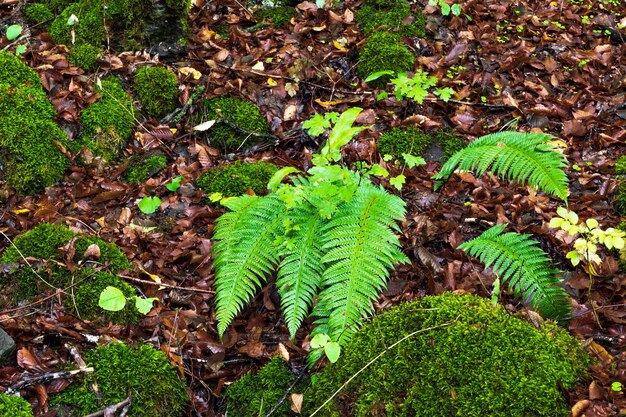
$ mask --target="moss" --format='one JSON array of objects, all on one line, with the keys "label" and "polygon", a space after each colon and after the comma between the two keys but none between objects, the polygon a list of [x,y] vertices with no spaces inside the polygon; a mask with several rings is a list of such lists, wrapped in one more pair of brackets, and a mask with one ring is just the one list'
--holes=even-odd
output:
[{"label": "moss", "polygon": [[622,155],[624,156],[619,157],[615,163],[614,169],[616,175],[622,175],[626,174],[626,155]]},{"label": "moss", "polygon": [[274,28],[282,28],[289,24],[290,20],[297,15],[295,10],[293,7],[285,6],[277,6],[275,7],[261,8],[254,13],[254,18],[257,20],[266,21],[270,21]]},{"label": "moss", "polygon": [[13,396],[5,394],[0,394],[0,416],[21,417],[33,417],[33,413],[30,405],[27,401],[22,398],[18,396]]},{"label": "moss", "polygon": [[162,154],[157,154],[142,160],[138,158],[134,160],[132,159],[124,178],[129,183],[144,183],[151,177],[159,172],[167,166],[167,157]]},{"label": "moss", "polygon": [[96,156],[100,156],[106,160],[110,160],[118,156],[119,152],[124,148],[130,135],[132,134],[135,123],[134,116],[136,112],[132,99],[124,90],[119,80],[113,77],[109,77],[101,82],[102,88],[96,87],[102,97],[81,112],[81,120],[83,128],[81,140],[74,141],[72,145],[76,151],[85,146]]},{"label": "moss", "polygon": [[436,137],[444,153],[443,158],[445,162],[453,155],[457,152],[467,147],[467,143],[460,138],[454,135],[446,133],[438,133]]},{"label": "moss", "polygon": [[42,0],[41,4],[42,4],[49,8],[53,13],[54,14],[59,14],[67,7],[75,1],[76,0]]},{"label": "moss", "polygon": [[0,161],[2,162],[3,174],[8,184],[21,194],[36,194],[46,187],[55,183],[62,178],[63,174],[69,165],[69,161],[54,142],[67,146],[67,135],[54,121],[56,114],[42,87],[37,73],[22,63],[19,58],[5,51],[0,51]]},{"label": "moss", "polygon": [[96,71],[98,67],[97,59],[103,54],[102,48],[85,43],[76,45],[72,50],[68,58],[72,64],[90,72]]},{"label": "moss", "polygon": [[54,18],[52,11],[45,5],[41,3],[36,3],[34,4],[29,4],[24,7],[23,12],[26,22],[32,25],[50,21]]},{"label": "moss", "polygon": [[431,135],[411,126],[405,129],[396,127],[385,133],[381,136],[378,142],[378,148],[380,155],[390,155],[397,159],[402,159],[402,154],[406,153],[415,156],[422,156],[427,147],[431,145],[433,140]]},{"label": "moss", "polygon": [[[409,49],[401,42],[397,34],[383,31],[376,32],[369,37],[359,51],[359,56],[358,71],[361,78],[365,78],[370,75],[376,72],[386,70],[391,70],[397,72],[405,72],[412,69],[415,61],[415,58]],[[377,79],[375,83],[377,85],[384,84],[389,78],[388,76]]]},{"label": "moss", "polygon": [[[227,388],[224,395],[225,402],[228,416],[237,417],[264,416],[277,404],[293,383],[296,378],[283,359],[279,356],[275,356],[255,374],[249,372]],[[278,417],[286,417],[295,415],[290,411],[289,401],[284,401],[281,405],[272,415]],[[296,387],[291,393],[301,392],[301,387]]]},{"label": "moss", "polygon": [[614,202],[614,207],[617,212],[622,216],[626,216],[626,182],[622,182],[618,187],[615,193]]},{"label": "moss", "polygon": [[[394,417],[422,416],[437,417],[441,416],[492,417],[568,416],[570,411],[560,390],[572,388],[586,372],[590,360],[576,339],[552,322],[545,322],[539,331],[527,322],[510,315],[500,306],[493,306],[488,300],[473,296],[448,293],[440,296],[426,297],[416,302],[403,304],[377,317],[361,329],[344,349],[338,362],[325,368],[306,397],[305,414],[324,401],[349,378],[356,376],[320,415],[361,417],[375,415]],[[405,336],[410,336],[365,368],[368,362]]]},{"label": "moss", "polygon": [[[99,47],[103,45],[106,33],[103,22],[105,21],[104,6],[101,0],[85,0],[68,5],[62,12],[51,24],[50,34],[56,44],[75,45],[89,44],[95,47]],[[68,25],[68,20],[73,14],[77,17],[79,21],[72,25]],[[74,41],[72,44],[72,29],[74,32]]]},{"label": "moss", "polygon": [[[425,34],[425,19],[422,13],[419,9],[412,13],[407,3],[401,2],[390,7],[382,7],[366,2],[357,12],[355,18],[364,34],[368,36],[378,30],[395,31],[399,36],[406,37],[418,37],[423,38]],[[411,16],[412,18],[409,23],[405,23]]]},{"label": "moss", "polygon": [[127,302],[125,308],[119,311],[108,311],[101,308],[98,304],[101,292],[108,286],[116,287],[123,292],[127,299],[136,296],[135,289],[115,275],[109,272],[95,272],[89,268],[80,269],[75,278],[84,280],[76,287],[68,292],[68,295],[65,301],[66,310],[74,312],[81,320],[96,321],[101,321],[105,324],[109,322],[116,324],[128,324],[135,325],[139,320],[140,314],[132,300]]},{"label": "moss", "polygon": [[[245,99],[234,97],[218,97],[203,101],[202,112],[203,120],[213,120],[225,117],[239,127],[249,132],[260,133],[269,133],[269,125],[267,121],[263,116],[257,106]],[[225,122],[219,122],[212,126],[208,133],[211,145],[219,147],[223,149],[227,152],[244,149],[248,148],[261,140],[260,138],[249,135],[235,129]]]},{"label": "moss", "polygon": [[140,67],[134,75],[135,81],[133,85],[133,90],[147,114],[156,118],[161,118],[168,114],[176,108],[178,95],[178,89],[176,75],[165,68],[161,67]]},{"label": "moss", "polygon": [[30,230],[21,234],[14,239],[13,245],[7,248],[0,258],[0,263],[10,263],[20,261],[23,257],[32,257],[38,259],[62,260],[57,249],[62,247],[68,243],[75,233],[65,226],[61,225],[42,223]]},{"label": "moss", "polygon": [[99,263],[104,265],[111,271],[115,272],[125,270],[132,270],[132,265],[125,254],[116,244],[107,242],[97,236],[81,235],[75,240],[74,245],[75,252],[74,261],[77,262],[83,259],[83,255],[90,245],[96,244],[100,250],[100,256]]},{"label": "moss", "polygon": [[276,165],[262,161],[251,163],[236,161],[236,162],[209,170],[203,174],[197,181],[197,185],[207,194],[220,193],[225,197],[229,197],[240,196],[250,189],[256,194],[262,194],[267,188],[267,184],[272,175],[279,169]]},{"label": "moss", "polygon": [[[85,354],[87,366],[94,366],[93,374],[86,374],[82,383],[74,383],[64,391],[52,398],[51,403],[59,408],[59,416],[80,416],[95,412],[105,407],[122,401],[130,394],[133,399],[127,417],[182,417],[188,400],[183,382],[179,380],[175,368],[169,364],[164,354],[148,345],[142,345],[134,349],[122,343],[114,343],[98,347]],[[101,396],[100,402],[88,385],[92,382],[96,382]]]}]

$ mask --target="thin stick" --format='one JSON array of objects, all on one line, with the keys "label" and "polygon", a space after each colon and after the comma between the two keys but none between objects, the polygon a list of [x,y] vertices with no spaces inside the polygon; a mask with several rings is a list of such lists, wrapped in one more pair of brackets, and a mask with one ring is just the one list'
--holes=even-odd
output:
[{"label": "thin stick", "polygon": [[266,417],[271,417],[278,409],[284,402],[289,394],[296,386],[302,378],[304,375],[306,371],[306,366],[305,366],[298,375],[297,377],[289,387],[281,398],[265,416]]},{"label": "thin stick", "polygon": [[175,289],[185,291],[195,292],[209,294],[214,294],[214,291],[210,290],[206,290],[195,288],[189,288],[163,283],[154,282],[140,279],[124,275],[117,275],[120,277],[127,280],[138,283],[148,285],[157,286]]},{"label": "thin stick", "polygon": [[127,398],[120,402],[110,406],[108,406],[104,409],[98,411],[84,416],[85,417],[91,417],[112,416],[113,413],[121,409],[122,411],[119,415],[126,415],[131,404],[132,400],[132,396],[128,396]]},{"label": "thin stick", "polygon": [[418,330],[407,335],[390,346],[382,351],[380,354],[375,357],[357,372],[353,375],[339,388],[318,408],[309,416],[312,417],[316,415],[323,408],[345,388],[348,384],[377,360],[381,357],[387,352],[402,342],[419,333],[437,329],[449,326],[454,323],[458,320],[460,316],[457,316],[454,320],[440,325]]},{"label": "thin stick", "polygon": [[61,371],[49,372],[31,377],[27,377],[13,384],[7,389],[5,393],[10,395],[19,391],[19,390],[29,386],[43,384],[58,379],[72,379],[77,374],[85,372],[93,372],[95,368],[90,367],[68,371]]}]

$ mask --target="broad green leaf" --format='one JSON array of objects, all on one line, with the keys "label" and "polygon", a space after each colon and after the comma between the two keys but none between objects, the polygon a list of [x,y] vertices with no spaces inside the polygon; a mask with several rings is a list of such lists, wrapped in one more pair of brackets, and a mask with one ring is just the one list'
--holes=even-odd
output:
[{"label": "broad green leaf", "polygon": [[373,164],[369,171],[369,174],[377,176],[385,177],[389,177],[389,172],[384,168],[378,164]]},{"label": "broad green leaf", "polygon": [[385,91],[382,91],[378,94],[377,93],[376,99],[379,101],[388,98],[389,94]]},{"label": "broad green leaf", "polygon": [[420,166],[426,164],[426,162],[423,157],[415,156],[411,155],[407,153],[403,153],[402,155],[408,167],[411,168],[418,166]]},{"label": "broad green leaf", "polygon": [[307,133],[312,136],[318,136],[324,133],[325,129],[331,127],[330,121],[321,114],[316,114],[307,120],[303,123],[302,128],[307,130]]},{"label": "broad green leaf", "polygon": [[67,25],[72,26],[77,23],[78,23],[79,19],[78,18],[75,14],[73,14],[68,18]]},{"label": "broad green leaf", "polygon": [[447,16],[449,15],[451,11],[451,6],[444,2],[440,2],[441,6],[441,12],[443,16]]},{"label": "broad green leaf", "polygon": [[387,162],[392,160],[393,158],[393,156],[389,154],[385,154],[382,159],[383,159],[383,161]]},{"label": "broad green leaf", "polygon": [[459,4],[453,4],[451,7],[452,14],[455,16],[459,16],[461,13],[461,5]]},{"label": "broad green leaf", "polygon": [[210,201],[214,203],[217,202],[221,201],[223,198],[223,197],[222,193],[218,192],[213,192],[215,193],[212,193],[208,196],[209,200]]},{"label": "broad green leaf", "polygon": [[392,75],[396,72],[392,70],[382,70],[369,75],[364,81],[366,82],[370,82],[375,80],[383,76],[388,75]]},{"label": "broad green leaf", "polygon": [[444,87],[446,88],[439,88],[434,91],[434,94],[438,96],[442,101],[447,102],[450,100],[450,99],[454,94],[455,93],[453,89],[449,87]]},{"label": "broad green leaf", "polygon": [[153,302],[158,300],[158,298],[153,297],[149,298],[139,297],[135,297],[135,305],[138,311],[142,314],[148,314],[153,307]]},{"label": "broad green leaf", "polygon": [[146,214],[151,214],[155,212],[160,207],[162,200],[158,197],[152,197],[144,196],[138,204],[139,209]]},{"label": "broad green leaf", "polygon": [[326,355],[331,363],[334,363],[339,359],[341,351],[341,347],[340,347],[339,343],[331,341],[324,346],[324,351]]},{"label": "broad green leaf", "polygon": [[400,191],[402,188],[406,180],[406,178],[403,174],[399,175],[390,179],[390,184]]},{"label": "broad green leaf", "polygon": [[11,41],[19,37],[22,32],[22,26],[18,25],[10,25],[6,30],[6,36],[7,40]]},{"label": "broad green leaf", "polygon": [[170,183],[166,184],[166,188],[170,191],[173,192],[177,191],[180,187],[181,186],[181,182],[184,178],[184,176],[178,176],[174,178],[173,178]]},{"label": "broad green leaf", "polygon": [[26,45],[18,45],[15,52],[17,56],[18,55],[21,55],[25,53],[27,48],[26,49]]},{"label": "broad green leaf", "polygon": [[311,339],[310,346],[312,349],[316,349],[325,347],[331,341],[330,337],[326,334],[317,334]]},{"label": "broad green leaf", "polygon": [[362,110],[361,108],[355,107],[343,112],[337,121],[326,143],[319,154],[330,162],[331,161],[337,161],[341,159],[340,149],[346,144],[356,135],[360,132],[369,128],[369,126],[352,127],[352,125]]},{"label": "broad green leaf", "polygon": [[126,303],[126,298],[122,291],[115,287],[107,286],[101,293],[99,299],[98,305],[105,310],[110,311],[120,311],[125,307]]},{"label": "broad green leaf", "polygon": [[556,211],[559,216],[567,220],[569,211],[565,208],[561,206],[559,207],[558,207]]},{"label": "broad green leaf", "polygon": [[275,191],[285,176],[296,172],[300,172],[299,170],[293,167],[284,167],[279,170],[275,173],[273,175],[270,179],[268,183],[268,187],[271,191]]}]

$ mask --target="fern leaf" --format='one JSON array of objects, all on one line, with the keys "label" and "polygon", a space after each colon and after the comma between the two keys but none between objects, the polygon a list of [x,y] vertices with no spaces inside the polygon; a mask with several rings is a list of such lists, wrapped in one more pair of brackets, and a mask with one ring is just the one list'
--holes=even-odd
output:
[{"label": "fern leaf", "polygon": [[405,204],[403,200],[370,183],[363,179],[361,185],[351,201],[341,205],[333,218],[322,231],[326,239],[324,248],[327,252],[322,260],[327,267],[322,276],[322,290],[313,314],[321,318],[315,322],[319,324],[314,333],[326,333],[335,341],[345,346],[361,323],[363,316],[371,312],[373,308],[372,301],[386,285],[390,270],[394,263],[409,262],[407,257],[401,252],[398,239],[394,233],[398,228],[396,221],[403,219],[405,212]]},{"label": "fern leaf", "polygon": [[551,267],[549,258],[538,246],[537,242],[531,239],[529,234],[521,235],[517,233],[502,233],[509,224],[501,224],[492,227],[476,238],[460,245],[460,249],[477,258],[499,275],[502,282],[507,284],[514,292],[515,296],[521,296],[526,300],[530,300],[530,305],[546,318],[561,319],[568,317],[571,312],[571,304],[568,295],[562,287],[558,286],[559,280],[555,274],[559,273]]},{"label": "fern leaf", "polygon": [[281,251],[282,262],[279,267],[276,283],[281,300],[281,306],[288,328],[293,340],[297,330],[308,313],[314,298],[319,292],[324,267],[322,263],[324,237],[320,232],[325,223],[324,219],[312,205],[304,203],[288,213],[285,217],[288,222],[297,226],[290,235],[288,242],[283,244]]},{"label": "fern leaf", "polygon": [[568,190],[568,180],[563,168],[567,165],[565,156],[555,151],[554,146],[548,142],[553,138],[549,135],[541,133],[523,133],[506,131],[484,136],[474,141],[464,149],[454,154],[442,167],[440,172],[432,178],[437,179],[447,179],[455,169],[466,171],[475,171],[476,175],[481,176],[490,168],[494,175],[523,184],[528,184],[536,188],[561,199],[567,202]]},{"label": "fern leaf", "polygon": [[216,315],[218,322],[218,331],[220,338],[230,323],[265,281],[265,277],[270,275],[278,261],[278,254],[273,245],[274,234],[281,223],[281,218],[285,211],[285,205],[275,196],[271,195],[264,197],[244,196],[231,200],[225,205],[234,211],[223,215],[217,220],[214,236],[216,242],[213,247],[216,295]]}]

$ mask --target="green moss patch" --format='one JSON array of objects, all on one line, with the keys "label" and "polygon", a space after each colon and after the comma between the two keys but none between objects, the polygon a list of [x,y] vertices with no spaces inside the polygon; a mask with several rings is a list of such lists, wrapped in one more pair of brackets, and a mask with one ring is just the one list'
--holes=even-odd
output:
[{"label": "green moss patch", "polygon": [[[377,317],[361,329],[344,349],[338,362],[325,368],[305,397],[307,415],[328,399],[343,383],[356,376],[319,415],[361,417],[376,415],[395,417],[423,416],[438,417],[460,416],[469,417],[491,417],[568,416],[570,411],[561,391],[573,387],[585,373],[590,361],[578,342],[563,329],[550,322],[544,322],[540,331],[528,323],[510,315],[500,306],[494,306],[487,300],[474,296],[447,294],[434,297],[426,297],[416,302],[403,304]],[[386,353],[367,366],[369,362],[387,349]],[[406,335],[407,339],[390,348]]]},{"label": "green moss patch", "polygon": [[622,216],[626,216],[626,182],[622,182],[618,187],[615,193],[614,202],[614,207],[617,212]]},{"label": "green moss patch", "polygon": [[70,163],[54,142],[67,147],[67,135],[55,122],[56,113],[43,90],[37,73],[22,63],[19,58],[5,51],[0,51],[0,160],[2,161],[3,175],[8,184],[21,194],[36,194],[46,187],[55,183],[61,179]]},{"label": "green moss patch", "polygon": [[254,18],[263,22],[271,22],[271,25],[275,28],[282,28],[289,24],[290,20],[297,15],[296,11],[293,7],[285,6],[278,6],[274,7],[261,8],[254,13]]},{"label": "green moss patch", "polygon": [[619,175],[623,175],[626,174],[626,155],[622,155],[624,156],[619,157],[615,163],[614,170],[615,170],[615,174]]},{"label": "green moss patch", "polygon": [[175,109],[177,104],[178,90],[176,75],[165,68],[161,67],[140,67],[134,75],[135,81],[133,85],[133,90],[148,115],[158,118],[161,118],[168,114]]},{"label": "green moss patch", "polygon": [[457,152],[467,147],[467,143],[462,139],[454,135],[447,133],[440,133],[436,135],[436,139],[438,140],[439,144],[443,151],[443,160],[446,161],[453,155]]},{"label": "green moss patch", "polygon": [[22,398],[18,396],[12,396],[4,394],[0,394],[0,416],[15,417],[33,417],[33,413],[30,405],[27,401]]},{"label": "green moss patch", "polygon": [[252,163],[238,161],[230,164],[208,170],[197,181],[198,187],[208,194],[220,193],[225,197],[233,197],[242,195],[250,189],[257,195],[262,194],[267,188],[267,183],[272,176],[278,169],[277,165],[260,161]]},{"label": "green moss patch", "polygon": [[403,37],[424,37],[425,33],[425,19],[421,11],[418,8],[415,12],[411,12],[409,4],[403,1],[393,2],[370,1],[365,2],[357,11],[355,18],[364,34],[369,35],[378,30],[388,31],[392,31]]},{"label": "green moss patch", "polygon": [[[278,403],[296,379],[296,375],[292,373],[284,360],[279,356],[275,356],[256,373],[248,373],[227,388],[224,397],[228,416],[237,417],[264,416]],[[287,417],[295,415],[290,411],[289,400],[283,402],[279,408],[272,415],[276,417]],[[297,386],[290,392],[295,393],[302,392],[302,386]]]},{"label": "green moss patch", "polygon": [[74,65],[82,68],[87,71],[94,71],[98,69],[97,59],[103,54],[102,48],[85,43],[74,46],[71,50],[68,60]]},{"label": "green moss patch", "polygon": [[77,151],[84,147],[90,150],[95,156],[99,156],[108,161],[117,157],[126,144],[133,131],[136,111],[132,98],[123,88],[118,78],[110,77],[101,81],[102,87],[95,87],[102,97],[81,112],[82,134],[81,138],[72,142],[72,148]]},{"label": "green moss patch", "polygon": [[[391,70],[397,72],[406,72],[412,70],[415,61],[415,57],[411,52],[399,39],[397,34],[383,31],[379,31],[372,34],[360,49],[359,54],[358,72],[361,78],[365,78],[374,73],[385,70]],[[390,78],[388,76],[377,79],[373,84],[382,85]]]},{"label": "green moss patch", "polygon": [[33,25],[53,20],[54,15],[50,9],[45,5],[41,3],[35,3],[33,4],[29,4],[24,7],[23,12],[25,18],[28,23]]},{"label": "green moss patch", "polygon": [[[247,132],[251,132],[261,134],[269,134],[269,124],[256,105],[249,101],[238,97],[216,97],[218,98],[208,99],[203,102],[201,113],[201,120],[193,120],[198,122],[210,120],[216,120],[223,117],[228,119],[237,126]],[[228,152],[245,149],[261,141],[261,138],[249,135],[232,127],[231,125],[225,122],[219,122],[214,125],[207,131],[211,145],[218,147]]]},{"label": "green moss patch", "polygon": [[395,127],[382,135],[378,142],[378,147],[380,155],[390,155],[397,159],[402,160],[402,155],[406,153],[415,156],[422,156],[427,147],[434,143],[431,135],[411,126],[405,129]]},{"label": "green moss patch", "polygon": [[[95,368],[93,374],[85,374],[85,379],[80,383],[74,383],[64,391],[52,398],[51,403],[59,408],[59,416],[81,416],[101,410],[105,407],[122,401],[130,394],[133,399],[127,417],[183,417],[188,399],[184,383],[180,381],[174,367],[169,364],[164,354],[148,345],[142,345],[135,349],[123,343],[114,343],[96,348],[85,354],[87,365]],[[101,399],[97,398],[90,386],[91,381],[97,383]]]},{"label": "green moss patch", "polygon": [[159,172],[167,166],[167,157],[161,153],[144,158],[132,158],[130,162],[128,170],[127,170],[124,178],[129,183],[144,183],[151,177]]}]

